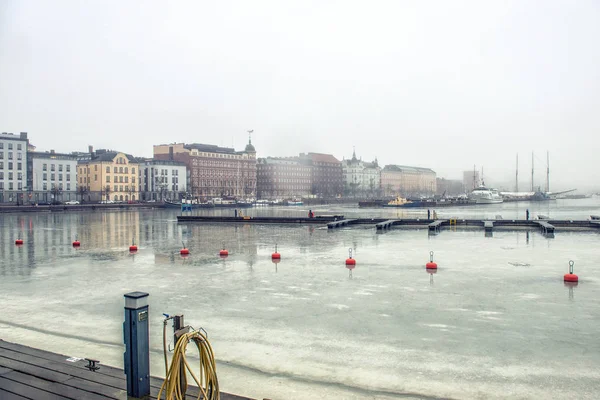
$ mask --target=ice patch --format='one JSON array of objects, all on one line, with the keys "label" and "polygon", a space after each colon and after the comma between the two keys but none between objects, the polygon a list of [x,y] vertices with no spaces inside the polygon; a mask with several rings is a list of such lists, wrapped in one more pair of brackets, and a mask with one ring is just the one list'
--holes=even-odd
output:
[{"label": "ice patch", "polygon": [[328,307],[337,308],[335,309],[341,310],[345,310],[350,308],[349,306],[342,304],[329,304]]}]

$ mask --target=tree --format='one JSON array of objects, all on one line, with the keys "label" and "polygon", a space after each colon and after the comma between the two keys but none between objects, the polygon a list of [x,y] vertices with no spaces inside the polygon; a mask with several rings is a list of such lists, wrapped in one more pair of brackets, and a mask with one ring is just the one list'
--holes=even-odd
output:
[{"label": "tree", "polygon": [[52,203],[54,204],[58,204],[60,203],[59,198],[62,193],[62,188],[56,185],[52,185],[51,192],[53,199]]},{"label": "tree", "polygon": [[84,200],[84,196],[88,193],[88,188],[85,186],[82,185],[78,187],[78,192],[80,196],[81,201],[83,204]]},{"label": "tree", "polygon": [[109,195],[110,197],[111,188],[110,190],[110,185],[106,185],[104,189],[106,197],[106,201],[110,200]]}]

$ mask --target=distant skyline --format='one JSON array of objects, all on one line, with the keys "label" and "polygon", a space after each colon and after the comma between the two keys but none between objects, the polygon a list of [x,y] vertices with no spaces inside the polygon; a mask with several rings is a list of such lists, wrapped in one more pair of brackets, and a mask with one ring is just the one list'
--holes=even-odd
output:
[{"label": "distant skyline", "polygon": [[600,3],[596,1],[415,2],[293,1],[216,2],[20,1],[0,1],[0,131],[15,132],[26,131],[39,150],[87,151],[88,145],[124,151],[139,156],[152,156],[152,145],[173,142],[200,142],[244,149],[248,130],[253,129],[252,141],[259,156],[292,156],[304,152],[331,153],[339,159],[351,157],[353,148],[362,160],[433,168],[439,177],[462,180],[462,171],[483,168],[486,183],[514,188],[515,154],[520,153],[520,189],[529,188],[532,150],[536,154],[536,182],[545,187],[546,150],[550,152],[551,190],[575,187],[583,191],[600,191],[598,149],[600,145],[600,52],[596,43],[600,35]]}]

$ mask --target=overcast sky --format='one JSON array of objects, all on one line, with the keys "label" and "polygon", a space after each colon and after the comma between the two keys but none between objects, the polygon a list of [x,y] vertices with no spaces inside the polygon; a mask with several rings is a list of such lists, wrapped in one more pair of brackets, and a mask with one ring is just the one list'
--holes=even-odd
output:
[{"label": "overcast sky", "polygon": [[547,149],[550,153],[551,189],[574,187],[600,190],[600,1],[228,1],[0,1],[0,131],[26,132],[39,150],[85,151],[88,145],[124,151],[139,156],[152,156],[152,145],[171,142],[198,142],[243,148],[250,128],[259,157],[296,155],[308,151],[331,153],[340,159],[352,156],[352,146],[365,161],[377,157],[381,165],[393,163],[433,168],[440,177],[461,178],[462,171],[483,168],[487,183],[513,185],[517,151],[520,157],[521,188],[530,184],[531,152],[535,151],[536,181],[543,183]]}]

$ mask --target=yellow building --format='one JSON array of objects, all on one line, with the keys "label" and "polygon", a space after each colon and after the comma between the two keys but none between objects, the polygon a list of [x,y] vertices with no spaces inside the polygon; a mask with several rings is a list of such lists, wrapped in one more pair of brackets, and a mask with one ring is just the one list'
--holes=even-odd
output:
[{"label": "yellow building", "polygon": [[436,174],[433,170],[426,168],[392,165],[386,165],[381,172],[381,186],[386,196],[395,196],[400,195],[406,197],[431,196],[436,193]]},{"label": "yellow building", "polygon": [[139,200],[139,166],[136,159],[132,156],[121,152],[105,150],[98,150],[95,152],[91,151],[90,156],[80,160],[77,166],[79,193],[85,201],[99,201],[122,202],[135,201]]}]

